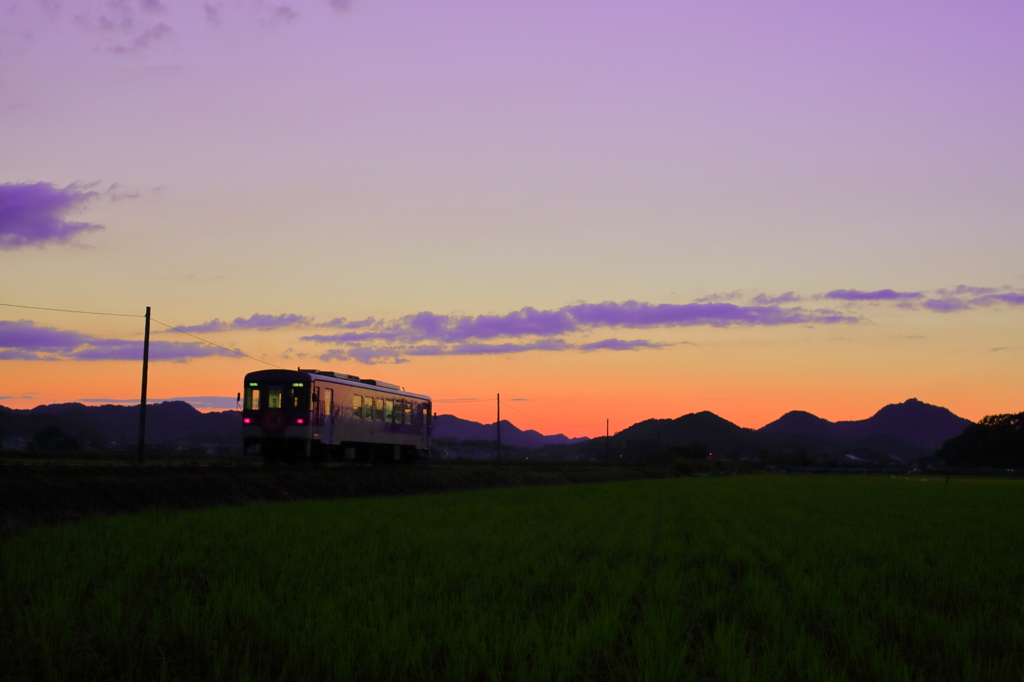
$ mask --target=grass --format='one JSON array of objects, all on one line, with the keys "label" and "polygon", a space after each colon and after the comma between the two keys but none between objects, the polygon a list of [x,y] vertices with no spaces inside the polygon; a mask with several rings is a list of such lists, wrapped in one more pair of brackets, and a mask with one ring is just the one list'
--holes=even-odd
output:
[{"label": "grass", "polygon": [[158,511],[28,532],[0,548],[0,661],[6,661],[5,680],[202,680],[577,680],[1019,680],[1024,678],[1024,489],[1018,481],[870,477],[734,476],[488,490],[448,494],[252,505],[187,512]]}]

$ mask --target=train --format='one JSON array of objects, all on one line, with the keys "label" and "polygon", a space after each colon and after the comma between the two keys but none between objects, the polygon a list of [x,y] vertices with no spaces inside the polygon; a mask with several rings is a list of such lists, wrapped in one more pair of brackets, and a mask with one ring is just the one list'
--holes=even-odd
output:
[{"label": "train", "polygon": [[243,387],[242,424],[243,452],[247,455],[260,456],[267,462],[304,460],[313,461],[411,462],[428,458],[432,425],[432,402],[429,396],[409,392],[394,384],[331,371],[300,368],[296,370],[263,370],[246,374]]}]

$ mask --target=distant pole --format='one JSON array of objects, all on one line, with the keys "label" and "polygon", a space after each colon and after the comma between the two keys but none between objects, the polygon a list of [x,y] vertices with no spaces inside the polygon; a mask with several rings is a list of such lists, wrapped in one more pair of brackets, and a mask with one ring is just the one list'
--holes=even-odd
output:
[{"label": "distant pole", "polygon": [[501,430],[500,425],[501,421],[500,410],[500,392],[497,395],[497,420],[496,424],[497,438],[496,459],[500,461],[501,453]]},{"label": "distant pole", "polygon": [[610,419],[606,418],[606,432],[605,451],[605,455],[606,465],[610,464],[609,449],[609,420]]},{"label": "distant pole", "polygon": [[143,464],[145,445],[148,369],[150,330],[151,308],[147,305],[145,316],[145,326],[143,356],[140,410],[138,440],[138,464]]}]

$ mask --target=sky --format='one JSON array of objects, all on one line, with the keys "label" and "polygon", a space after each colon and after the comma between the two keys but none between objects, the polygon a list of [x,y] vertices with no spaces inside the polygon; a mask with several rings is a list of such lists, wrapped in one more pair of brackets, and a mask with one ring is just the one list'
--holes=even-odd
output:
[{"label": "sky", "polygon": [[185,398],[202,409],[231,408],[245,373],[273,366],[327,369],[395,383],[438,400],[436,412],[493,422],[500,392],[504,419],[547,433],[595,436],[642,421],[706,410],[753,429],[798,408],[832,420],[865,419],[886,404],[917,398],[972,418],[1024,410],[1024,40],[1024,4],[1017,2],[711,2],[310,0],[306,2],[119,0],[0,0],[0,304],[0,404],[21,408],[56,402],[130,402],[138,399],[144,310],[152,306],[151,399]]}]

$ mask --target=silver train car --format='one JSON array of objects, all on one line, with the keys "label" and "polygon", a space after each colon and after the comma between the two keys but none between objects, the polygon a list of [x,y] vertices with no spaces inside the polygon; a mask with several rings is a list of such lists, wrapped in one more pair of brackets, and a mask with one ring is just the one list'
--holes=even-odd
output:
[{"label": "silver train car", "polygon": [[329,371],[300,369],[256,371],[245,375],[242,417],[243,451],[248,455],[262,456],[265,461],[299,460],[320,461],[414,461],[428,456],[432,423],[432,405],[430,397],[405,391],[392,384]]}]

